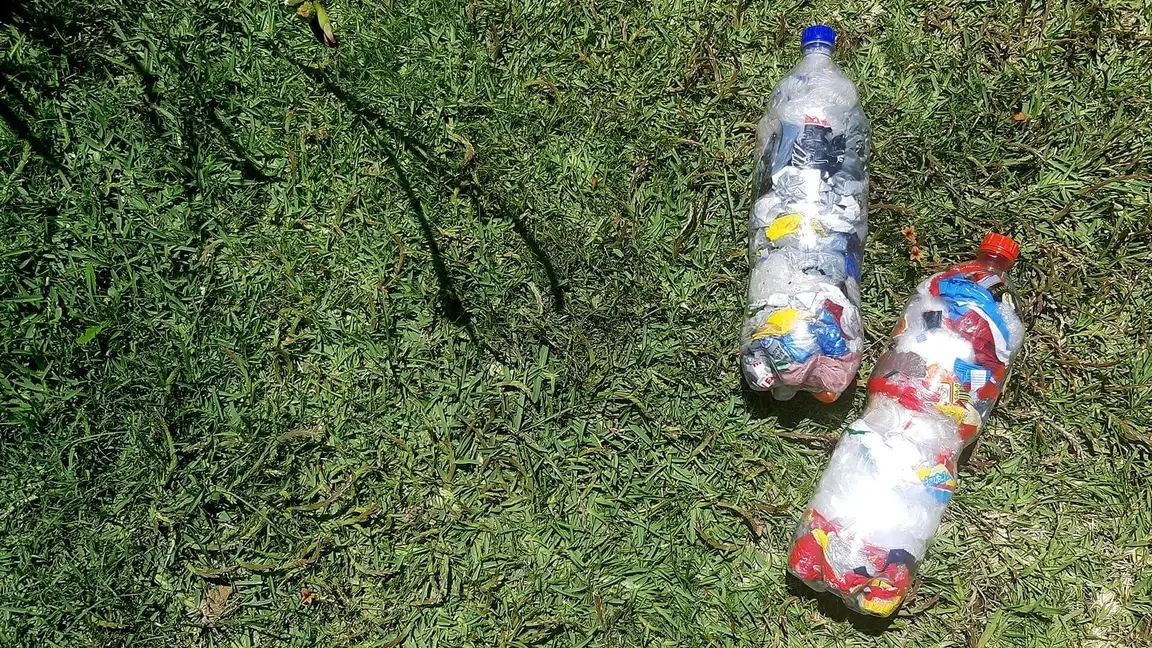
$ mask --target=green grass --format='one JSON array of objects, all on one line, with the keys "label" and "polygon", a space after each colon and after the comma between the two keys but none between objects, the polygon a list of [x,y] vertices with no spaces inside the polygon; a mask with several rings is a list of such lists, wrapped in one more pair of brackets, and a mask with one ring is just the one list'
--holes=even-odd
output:
[{"label": "green grass", "polygon": [[[1134,646],[1152,641],[1152,348],[1149,344],[1152,253],[1152,16],[1141,2],[946,3],[928,12],[912,3],[524,2],[333,2],[340,47],[327,50],[278,2],[34,1],[0,13],[0,220],[0,646],[1087,646]],[[862,389],[832,408],[805,400],[769,407],[743,393],[735,356],[746,277],[743,236],[756,121],[771,87],[795,60],[799,28],[822,19],[841,29],[837,58],[859,85],[875,130],[871,201],[899,207],[874,210],[863,275],[869,370],[907,294],[927,271],[964,258],[990,228],[1020,237],[1025,249],[1016,274],[1030,330],[1014,379],[971,458],[913,597],[889,626],[859,620],[784,578],[786,546],[843,421],[861,409]],[[926,264],[910,263],[903,226],[916,226]]]}]

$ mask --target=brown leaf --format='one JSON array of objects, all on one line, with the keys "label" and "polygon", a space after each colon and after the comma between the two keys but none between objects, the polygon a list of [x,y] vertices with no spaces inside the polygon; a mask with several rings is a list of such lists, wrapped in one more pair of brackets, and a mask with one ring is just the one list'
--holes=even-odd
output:
[{"label": "brown leaf", "polygon": [[1022,112],[1017,112],[1014,116],[1014,120],[1017,122],[1021,122],[1028,119],[1028,115]]},{"label": "brown leaf", "polygon": [[309,587],[304,587],[300,589],[301,604],[308,605],[313,604],[316,600],[316,595]]},{"label": "brown leaf", "polygon": [[899,214],[911,216],[916,216],[917,212],[913,209],[894,204],[886,203],[873,203],[868,205],[868,211],[872,212],[877,211],[888,211]]},{"label": "brown leaf", "polygon": [[454,132],[453,127],[451,122],[449,122],[446,129],[448,137],[452,140],[460,144],[464,147],[464,158],[463,162],[464,166],[468,166],[476,156],[476,150],[472,144],[464,137]]},{"label": "brown leaf", "polygon": [[207,626],[213,625],[235,608],[227,601],[234,589],[229,585],[220,585],[209,590],[201,602],[199,608],[202,623]]},{"label": "brown leaf", "polygon": [[724,501],[717,501],[716,506],[730,510],[742,517],[755,538],[760,538],[766,533],[766,525],[747,511],[731,503]]},{"label": "brown leaf", "polygon": [[696,530],[701,539],[707,544],[715,549],[728,552],[740,551],[741,547],[737,545],[720,542],[711,538],[701,527],[697,525]]}]

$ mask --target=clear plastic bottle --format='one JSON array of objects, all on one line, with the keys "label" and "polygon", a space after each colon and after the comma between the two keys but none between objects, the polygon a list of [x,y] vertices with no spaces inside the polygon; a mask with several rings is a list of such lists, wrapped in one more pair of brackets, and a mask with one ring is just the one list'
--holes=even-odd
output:
[{"label": "clear plastic bottle", "polygon": [[860,364],[862,345],[859,280],[867,223],[869,124],[859,104],[857,89],[831,57],[836,35],[830,27],[818,25],[806,28],[801,39],[803,58],[772,91],[767,112],[758,125],[758,156],[753,179],[754,202],[749,221],[750,286],[742,334],[741,365],[749,385],[756,390],[767,390],[783,401],[802,390],[813,392],[821,401],[832,402],[853,382]]},{"label": "clear plastic bottle", "polygon": [[990,233],[980,246],[976,259],[934,275],[921,283],[907,305],[886,353],[879,359],[868,382],[868,399],[862,417],[850,424],[839,441],[797,531],[788,570],[815,589],[834,592],[856,610],[884,617],[898,609],[957,484],[957,462],[965,447],[974,440],[1002,390],[1012,362],[1021,346],[1024,332],[1007,276],[1020,249],[1016,242],[1005,236]]}]

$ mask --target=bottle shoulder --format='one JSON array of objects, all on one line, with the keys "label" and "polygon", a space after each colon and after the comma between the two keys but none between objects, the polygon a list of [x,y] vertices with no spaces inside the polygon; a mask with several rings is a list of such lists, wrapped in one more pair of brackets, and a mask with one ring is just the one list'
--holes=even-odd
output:
[{"label": "bottle shoulder", "polygon": [[835,105],[848,108],[859,104],[859,93],[856,85],[831,58],[824,56],[810,56],[802,59],[775,85],[769,97],[769,106],[774,107],[795,102],[811,105]]}]

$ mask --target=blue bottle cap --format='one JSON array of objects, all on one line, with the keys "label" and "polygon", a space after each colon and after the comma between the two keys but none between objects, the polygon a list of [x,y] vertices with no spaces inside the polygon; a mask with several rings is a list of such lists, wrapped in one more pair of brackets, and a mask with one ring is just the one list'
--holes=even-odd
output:
[{"label": "blue bottle cap", "polygon": [[802,49],[815,44],[822,44],[832,48],[835,46],[835,39],[836,37],[834,29],[825,25],[812,25],[803,30],[801,40],[801,45]]}]

